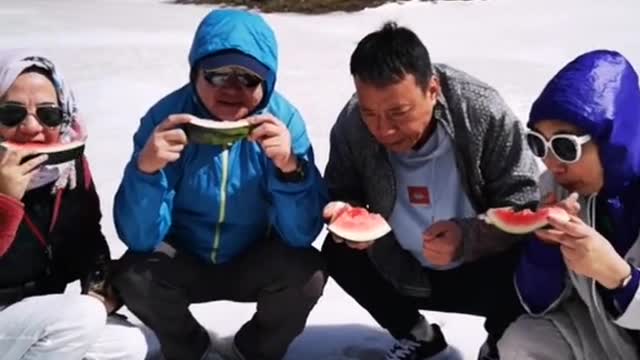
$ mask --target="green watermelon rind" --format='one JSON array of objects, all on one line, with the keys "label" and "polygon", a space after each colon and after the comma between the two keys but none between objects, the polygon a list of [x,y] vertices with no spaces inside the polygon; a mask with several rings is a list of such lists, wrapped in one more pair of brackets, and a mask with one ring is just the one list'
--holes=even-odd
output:
[{"label": "green watermelon rind", "polygon": [[184,125],[184,130],[190,143],[210,145],[227,145],[246,138],[252,130],[252,126],[245,120],[232,121],[219,121],[198,119]]},{"label": "green watermelon rind", "polygon": [[85,147],[85,143],[81,141],[76,141],[65,144],[43,144],[41,149],[37,149],[39,144],[30,143],[23,145],[5,141],[5,142],[0,143],[0,147],[1,147],[7,150],[19,150],[24,147],[35,148],[35,153],[26,156],[20,161],[23,163],[43,154],[47,154],[48,156],[47,160],[41,165],[55,165],[75,160],[81,157],[84,153]]}]

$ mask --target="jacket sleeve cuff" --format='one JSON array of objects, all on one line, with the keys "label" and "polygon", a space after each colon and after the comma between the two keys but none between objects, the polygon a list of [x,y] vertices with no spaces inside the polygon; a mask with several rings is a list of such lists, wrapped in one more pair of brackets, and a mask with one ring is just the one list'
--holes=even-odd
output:
[{"label": "jacket sleeve cuff", "polygon": [[22,220],[24,212],[23,203],[11,197],[1,194],[0,195],[0,256],[4,255],[12,244],[19,226]]},{"label": "jacket sleeve cuff", "polygon": [[640,271],[636,268],[632,266],[631,280],[623,287],[613,289],[609,289],[599,286],[599,292],[605,305],[609,305],[607,307],[612,315],[617,317],[626,312],[637,293],[640,282]]}]

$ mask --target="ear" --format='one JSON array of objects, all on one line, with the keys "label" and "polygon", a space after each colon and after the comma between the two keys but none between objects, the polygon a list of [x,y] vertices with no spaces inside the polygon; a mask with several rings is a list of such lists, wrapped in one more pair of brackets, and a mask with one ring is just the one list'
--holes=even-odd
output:
[{"label": "ear", "polygon": [[430,100],[434,102],[436,101],[438,96],[440,93],[441,89],[439,80],[435,75],[431,77],[427,86],[427,94]]}]

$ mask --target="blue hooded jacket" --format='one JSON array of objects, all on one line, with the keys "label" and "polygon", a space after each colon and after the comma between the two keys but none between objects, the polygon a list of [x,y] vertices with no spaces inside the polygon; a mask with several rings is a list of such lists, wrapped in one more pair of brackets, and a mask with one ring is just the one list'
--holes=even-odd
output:
[{"label": "blue hooded jacket", "polygon": [[[629,62],[620,53],[604,50],[596,50],[581,55],[568,64],[555,75],[532,106],[528,126],[533,127],[539,120],[556,119],[570,123],[590,135],[598,147],[604,175],[604,183],[597,200],[605,205],[614,233],[609,240],[620,255],[624,255],[636,240],[640,227],[640,92],[637,74]],[[532,309],[540,311],[558,297],[564,288],[564,275],[566,271],[558,248],[543,245],[538,241],[532,238],[517,271],[517,284],[524,299]]]},{"label": "blue hooded jacket", "polygon": [[273,227],[281,239],[293,247],[309,247],[323,227],[322,210],[328,198],[324,183],[314,163],[313,153],[301,115],[287,100],[274,90],[277,70],[277,47],[274,33],[260,16],[241,10],[214,10],[203,19],[196,32],[189,56],[192,73],[201,59],[218,52],[231,50],[240,51],[257,59],[271,71],[266,79],[265,96],[257,111],[271,114],[282,121],[290,131],[294,154],[307,161],[305,180],[295,183],[284,183],[277,176],[277,170],[257,143],[241,140],[228,147],[193,144],[187,145],[179,159],[154,174],[141,173],[137,167],[137,158],[155,127],[171,114],[186,113],[205,118],[209,115],[199,101],[194,86],[190,83],[163,98],[148,111],[134,137],[134,151],[115,198],[114,217],[116,228],[121,239],[134,251],[149,252],[165,239],[179,249],[185,250],[214,263],[226,262],[242,252],[255,242],[264,239]]}]

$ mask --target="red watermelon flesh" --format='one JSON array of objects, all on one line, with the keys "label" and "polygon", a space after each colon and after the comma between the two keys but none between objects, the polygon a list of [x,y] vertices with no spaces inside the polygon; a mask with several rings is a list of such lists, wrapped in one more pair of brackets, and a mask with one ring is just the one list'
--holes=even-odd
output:
[{"label": "red watermelon flesh", "polygon": [[568,222],[570,218],[567,212],[562,208],[550,206],[541,208],[534,212],[528,209],[516,212],[511,207],[495,208],[488,210],[485,217],[485,221],[495,226],[505,232],[515,234],[524,234],[532,232],[548,225],[548,216],[553,215]]},{"label": "red watermelon flesh", "polygon": [[360,207],[354,207],[344,211],[328,226],[328,230],[334,234],[344,239],[357,242],[365,242],[378,239],[390,232],[391,228],[384,218],[378,214],[369,212],[365,209]]},{"label": "red watermelon flesh", "polygon": [[8,141],[0,142],[0,146],[7,150],[24,151],[33,151],[34,153],[23,158],[22,163],[42,154],[48,154],[48,159],[42,164],[51,165],[58,164],[74,160],[82,156],[84,152],[85,144],[83,141],[75,141],[64,144],[55,143],[49,144],[33,142],[29,143],[18,143],[6,140]]}]

